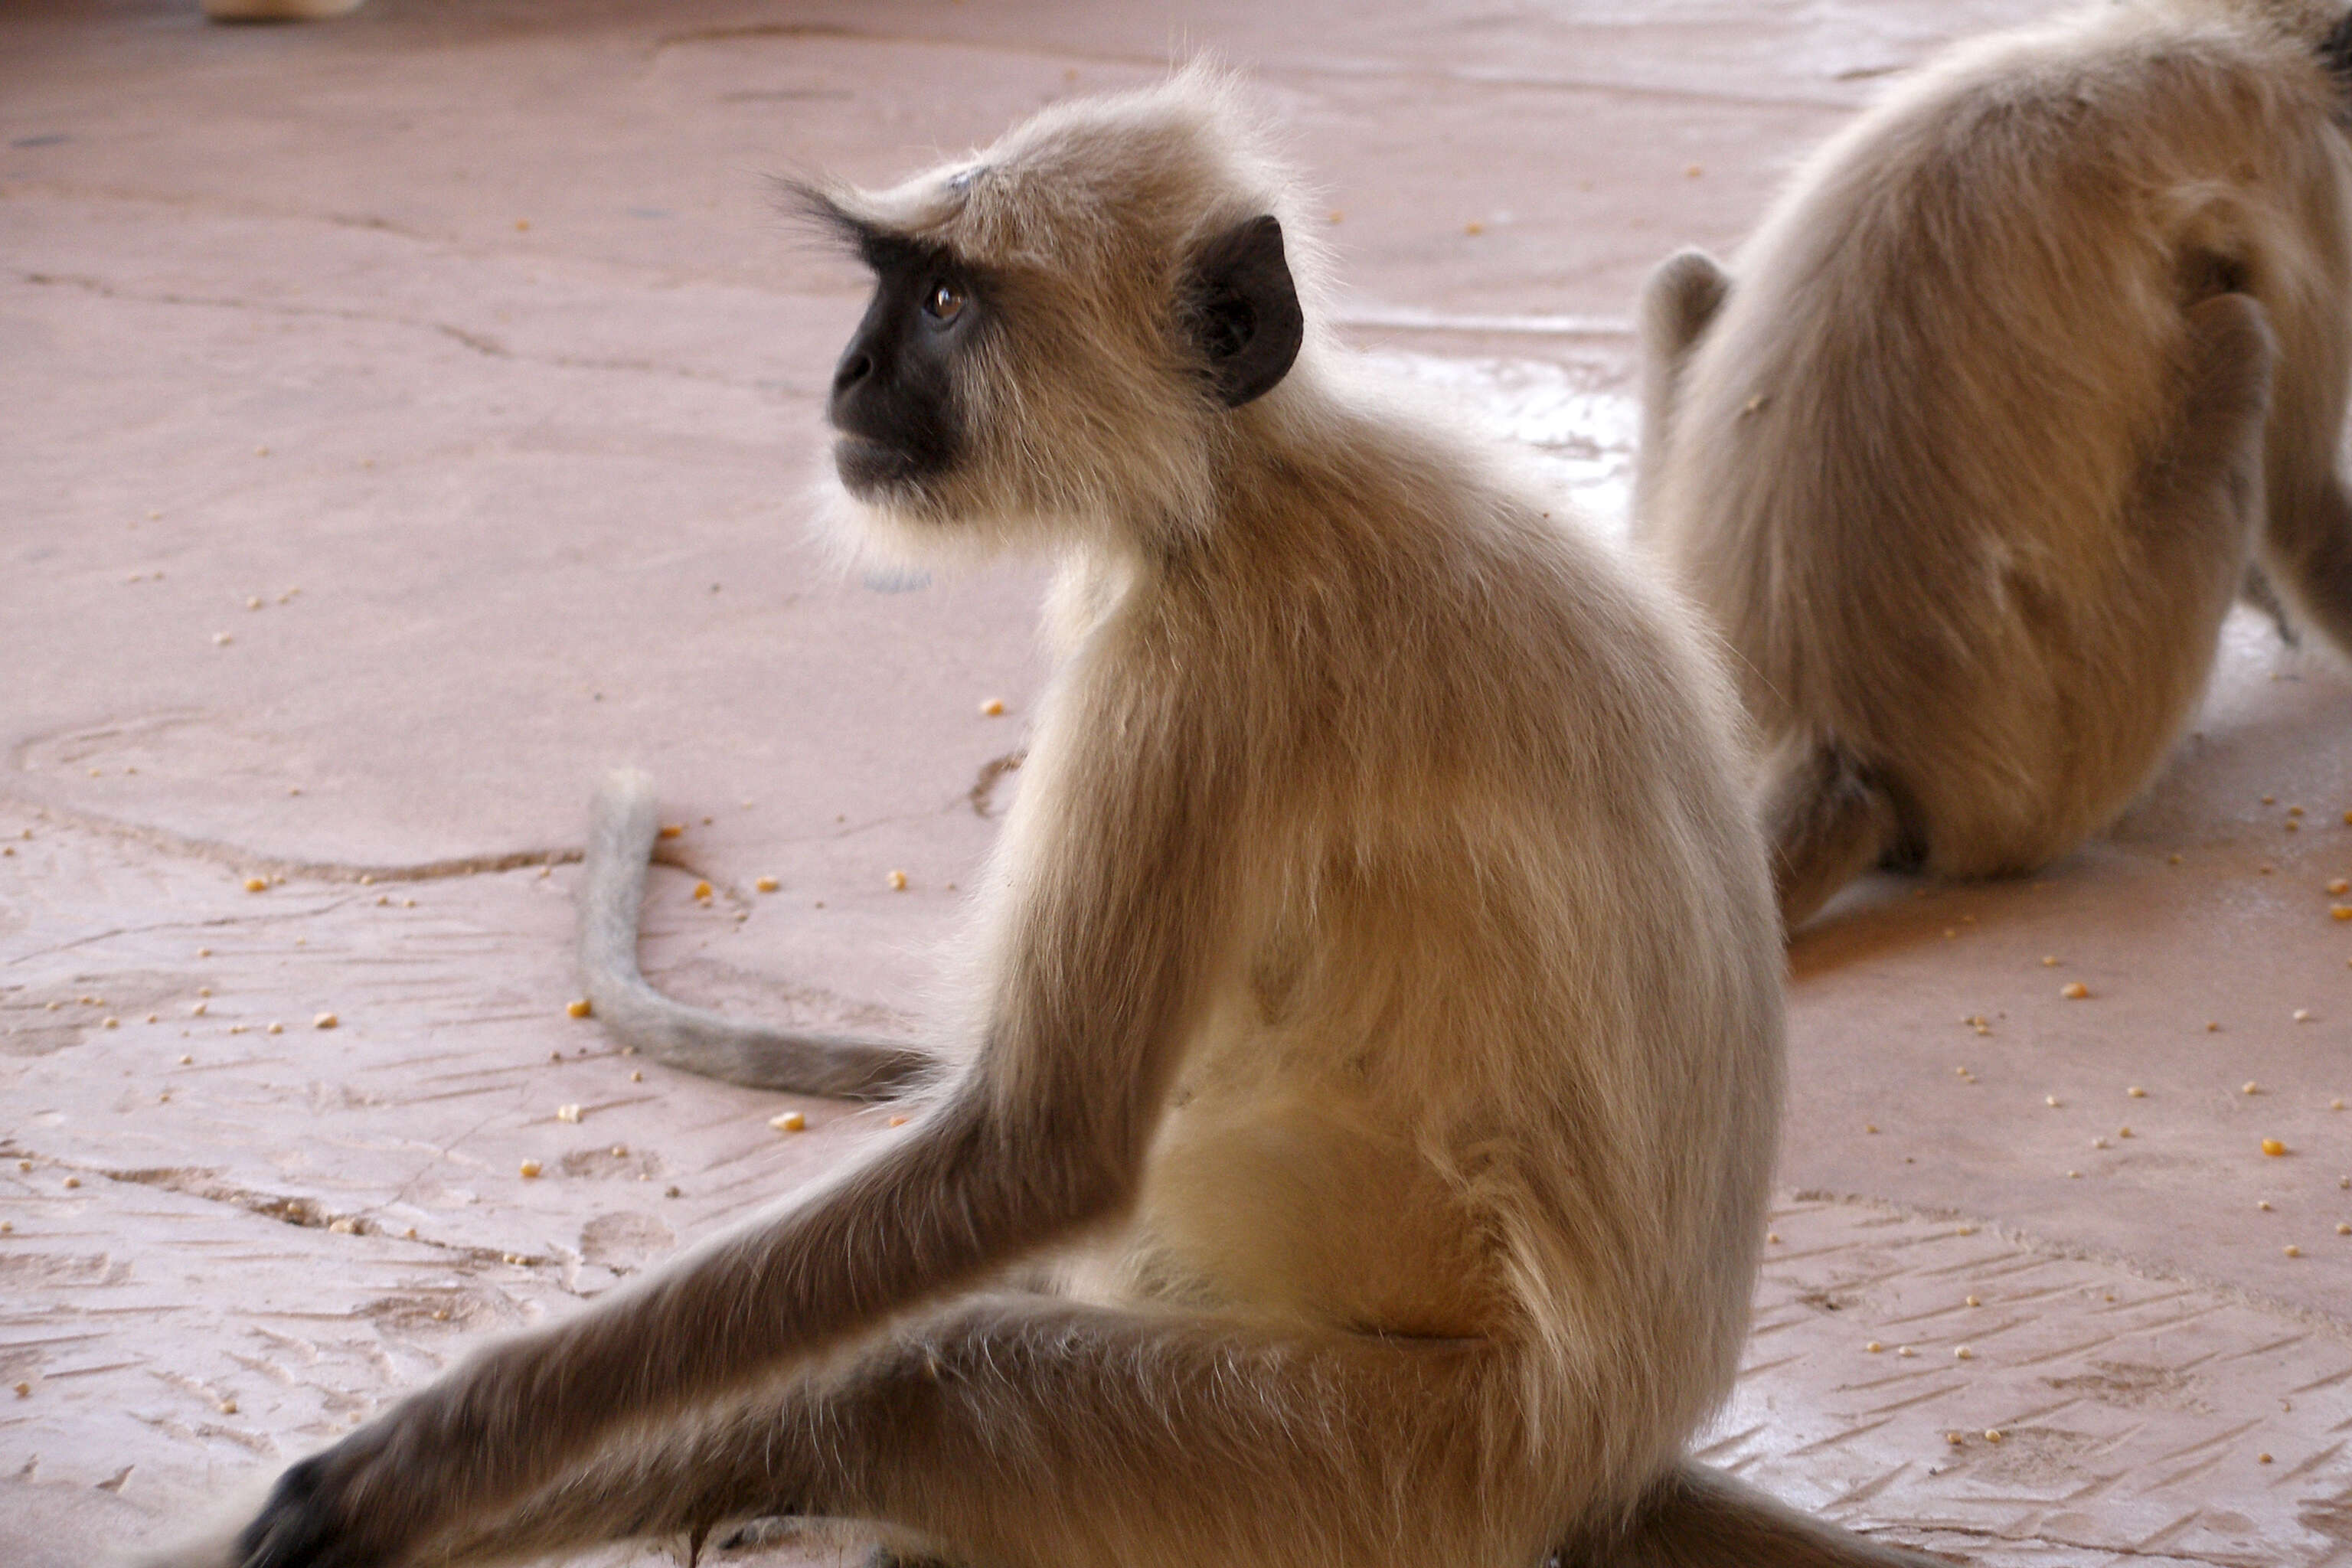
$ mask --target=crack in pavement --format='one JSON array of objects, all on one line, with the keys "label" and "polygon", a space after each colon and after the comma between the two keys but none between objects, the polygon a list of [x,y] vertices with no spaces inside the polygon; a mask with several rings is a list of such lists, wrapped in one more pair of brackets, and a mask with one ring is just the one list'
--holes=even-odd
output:
[{"label": "crack in pavement", "polygon": [[168,291],[152,292],[130,289],[87,274],[54,273],[18,269],[15,275],[19,282],[37,287],[78,289],[104,299],[172,306],[241,310],[299,319],[320,319],[400,327],[435,332],[479,355],[509,362],[560,368],[662,375],[743,391],[761,392],[767,384],[759,379],[738,379],[645,359],[522,353],[494,336],[451,323],[352,308],[298,304]]},{"label": "crack in pavement", "polygon": [[[1910,1534],[1955,1535],[1990,1544],[2037,1543],[2065,1551],[2094,1552],[2158,1563],[2179,1563],[2200,1568],[2272,1568],[2267,1559],[2252,1557],[2212,1557],[2179,1552],[2149,1551],[2123,1543],[2071,1540],[2034,1531],[2013,1535],[1985,1527],[1946,1522],[1913,1525],[1907,1530]],[[1873,1539],[1892,1534],[1886,1530],[1857,1530],[1851,1526],[1841,1527]]]},{"label": "crack in pavement", "polygon": [[296,858],[268,855],[223,841],[194,837],[165,829],[0,791],[0,808],[15,807],[47,820],[188,859],[202,860],[244,873],[331,883],[411,883],[445,880],[537,867],[551,867],[580,862],[584,850],[574,847],[536,847],[448,858],[416,863],[365,863]]},{"label": "crack in pavement", "polygon": [[[1381,57],[1276,58],[1260,56],[1251,72],[1263,80],[1283,77],[1442,82],[1451,86],[1478,88],[1503,87],[1740,107],[1852,111],[1855,102],[1842,97],[1725,91],[1659,82],[1631,81],[1500,65],[1419,66]],[[1019,40],[936,34],[912,35],[834,23],[778,22],[720,26],[666,35],[652,40],[644,56],[651,63],[671,49],[699,45],[814,38],[917,50],[951,49],[1160,73],[1170,68],[1167,54],[1082,51]],[[1914,68],[1909,62],[1869,67],[1862,76],[1838,76],[1835,80],[1868,79]]]},{"label": "crack in pavement", "polygon": [[[562,1260],[551,1257],[444,1241],[422,1235],[412,1226],[398,1233],[362,1212],[345,1213],[333,1210],[314,1198],[266,1192],[221,1179],[216,1170],[166,1167],[120,1169],[76,1163],[40,1153],[0,1136],[0,1158],[26,1161],[79,1176],[96,1176],[121,1184],[154,1188],[230,1207],[300,1228],[326,1230],[333,1234],[380,1237],[416,1245],[477,1264],[552,1268]],[[581,1294],[565,1286],[566,1294]]]}]

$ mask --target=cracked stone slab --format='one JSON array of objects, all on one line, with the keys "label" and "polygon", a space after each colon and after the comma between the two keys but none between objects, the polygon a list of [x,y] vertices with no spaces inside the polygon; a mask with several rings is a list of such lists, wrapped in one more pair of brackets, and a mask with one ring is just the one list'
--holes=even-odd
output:
[{"label": "cracked stone slab", "polygon": [[[0,1503],[62,1510],[76,1527],[139,1537],[323,1442],[445,1366],[477,1335],[542,1321],[891,1134],[883,1110],[754,1094],[645,1067],[568,1016],[566,871],[509,870],[391,890],[288,884],[249,895],[198,861],[18,814],[6,816],[9,931],[0,948]],[[1846,1524],[1995,1563],[2095,1563],[2127,1554],[2214,1564],[2327,1563],[2352,1543],[2352,1336],[2340,1320],[2065,1247],[2013,1225],[1801,1193],[1776,1206],[1748,1365],[1706,1455]],[[648,967],[666,977],[720,965],[738,928],[662,874],[649,909]],[[738,1005],[789,1008],[782,988],[738,972]],[[781,1102],[806,1110],[814,1131],[781,1137],[765,1121]]]}]

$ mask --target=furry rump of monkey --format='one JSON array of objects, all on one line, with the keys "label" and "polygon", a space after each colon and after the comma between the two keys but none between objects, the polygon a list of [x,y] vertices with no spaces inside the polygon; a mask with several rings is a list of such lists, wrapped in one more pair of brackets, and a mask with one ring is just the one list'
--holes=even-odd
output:
[{"label": "furry rump of monkey", "polygon": [[[1578,1565],[1784,1568],[1921,1562],[1788,1513],[1685,1456],[1731,1384],[1748,1323],[1781,1098],[1781,951],[1763,851],[1740,788],[1737,699],[1677,608],[1466,442],[1370,390],[1323,339],[1296,192],[1217,77],[1193,69],[1152,91],[1053,107],[975,157],[878,193],[825,185],[806,199],[874,272],[875,296],[835,373],[828,410],[846,519],[902,551],[1025,542],[1061,559],[1049,612],[1060,655],[982,896],[967,1056],[845,1170],[564,1320],[503,1340],[286,1474],[250,1524],[173,1563],[310,1568],[497,1561],[777,1514],[866,1521],[895,1552],[962,1564],[1534,1568],[1554,1551]],[[647,816],[618,813],[595,900],[625,910]],[[589,937],[606,973],[632,973],[619,914]]]},{"label": "furry rump of monkey", "polygon": [[1651,279],[1640,315],[1646,354],[1639,526],[1723,631],[1767,749],[1760,798],[1786,923],[1792,931],[1853,877],[1880,864],[1969,878],[2032,870],[2106,826],[2144,789],[2193,711],[2212,666],[2221,620],[2242,583],[2268,584],[2289,618],[2352,650],[2352,511],[2336,466],[2352,357],[2352,149],[2346,141],[2348,21],[2343,0],[2123,0],[1957,48],[1831,142],[1799,175],[1725,275],[1695,251],[1672,258]]},{"label": "furry rump of monkey", "polygon": [[660,833],[652,779],[641,773],[623,770],[608,777],[595,796],[578,894],[580,964],[594,1016],[619,1039],[681,1069],[750,1087],[846,1098],[868,1098],[905,1089],[932,1070],[930,1058],[916,1048],[858,1038],[788,1030],[740,1021],[665,997],[645,981],[635,957],[639,917],[650,857]]}]

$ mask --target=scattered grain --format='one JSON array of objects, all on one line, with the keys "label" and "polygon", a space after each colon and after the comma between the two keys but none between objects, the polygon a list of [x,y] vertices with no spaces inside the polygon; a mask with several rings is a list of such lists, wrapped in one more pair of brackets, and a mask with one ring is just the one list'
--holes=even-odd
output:
[{"label": "scattered grain", "polygon": [[892,869],[887,876],[888,886],[894,890],[904,890],[908,886],[908,877],[906,871],[899,869]]},{"label": "scattered grain", "polygon": [[264,891],[269,884],[265,879],[258,877],[248,877],[244,883],[244,889],[249,893],[258,893]]},{"label": "scattered grain", "polygon": [[1005,711],[1005,706],[1002,699],[991,698],[980,702],[979,710],[982,716],[991,717],[1003,716]]},{"label": "scattered grain", "polygon": [[2282,1141],[2271,1138],[2264,1138],[2260,1144],[2263,1155],[2271,1157],[2284,1156],[2288,1151]]},{"label": "scattered grain", "polygon": [[2084,999],[2091,995],[2087,987],[2083,982],[2071,982],[2062,989],[2061,995],[2067,999]]},{"label": "scattered grain", "polygon": [[566,1103],[559,1106],[556,1111],[556,1118],[560,1122],[577,1124],[582,1121],[582,1107],[576,1103]]},{"label": "scattered grain", "polygon": [[780,885],[779,879],[772,876],[764,876],[758,879],[754,884],[756,890],[761,893],[773,893],[779,890]]},{"label": "scattered grain", "polygon": [[520,1163],[519,1170],[520,1176],[526,1179],[535,1179],[541,1176],[542,1168],[541,1163],[534,1159],[526,1159]]},{"label": "scattered grain", "polygon": [[2302,1255],[2300,1247],[2290,1244],[2283,1247],[2283,1256],[2291,1258],[2299,1258]]},{"label": "scattered grain", "polygon": [[807,1126],[804,1115],[799,1111],[786,1111],[771,1118],[768,1124],[778,1131],[797,1132],[805,1131]]},{"label": "scattered grain", "polygon": [[334,1029],[339,1026],[339,1016],[331,1011],[322,1011],[315,1016],[313,1021],[314,1028],[323,1030]]}]

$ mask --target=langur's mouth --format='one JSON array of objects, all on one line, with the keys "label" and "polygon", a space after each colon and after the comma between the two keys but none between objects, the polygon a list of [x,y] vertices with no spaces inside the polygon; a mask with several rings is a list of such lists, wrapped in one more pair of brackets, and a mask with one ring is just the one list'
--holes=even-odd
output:
[{"label": "langur's mouth", "polygon": [[925,467],[916,457],[895,447],[857,435],[843,434],[836,437],[833,452],[836,471],[843,484],[854,495],[863,497],[886,489],[910,485],[921,477]]}]

